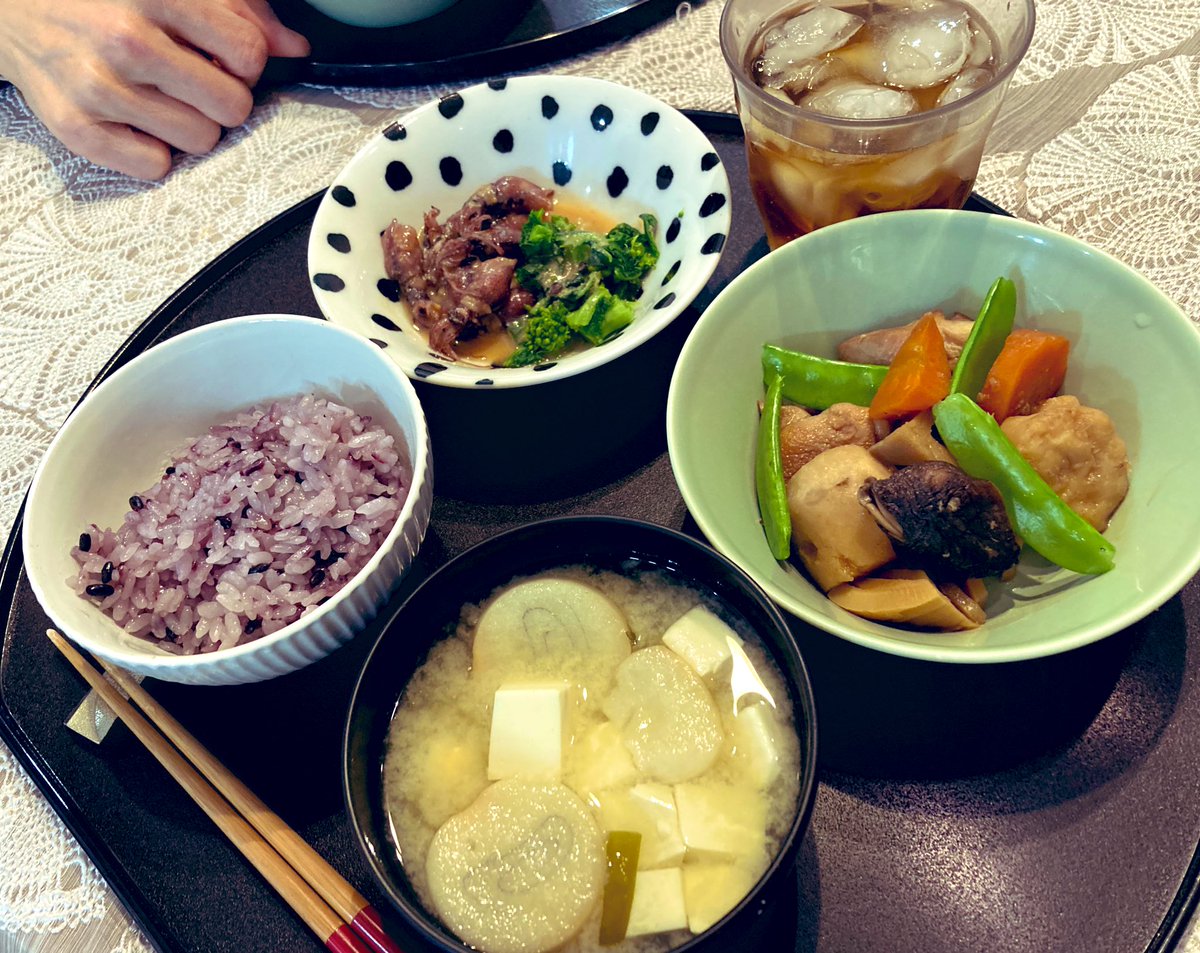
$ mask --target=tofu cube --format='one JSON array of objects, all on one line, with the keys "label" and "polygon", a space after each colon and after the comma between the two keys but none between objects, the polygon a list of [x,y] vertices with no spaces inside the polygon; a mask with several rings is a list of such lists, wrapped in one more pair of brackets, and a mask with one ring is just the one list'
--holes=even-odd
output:
[{"label": "tofu cube", "polygon": [[763,701],[748,706],[739,711],[734,720],[733,730],[735,749],[735,757],[740,763],[748,779],[759,788],[769,788],[779,776],[781,770],[779,730],[774,709]]},{"label": "tofu cube", "polygon": [[684,857],[685,847],[680,831],[673,791],[669,785],[645,782],[630,789],[609,791],[598,795],[601,824],[606,831],[625,830],[642,834],[638,863],[639,870],[679,865]]},{"label": "tofu cube", "polygon": [[662,869],[638,871],[626,933],[626,937],[688,929],[688,919],[684,896],[682,867],[671,867]]},{"label": "tofu cube", "polygon": [[754,858],[762,852],[765,842],[767,806],[763,793],[752,789],[721,784],[681,783],[673,787],[681,832],[689,859],[731,861],[741,858]]},{"label": "tofu cube", "polygon": [[754,886],[756,879],[746,868],[735,864],[701,862],[687,865],[683,868],[685,901],[689,928],[693,933],[702,933],[722,918],[742,900]]},{"label": "tofu cube", "polygon": [[755,666],[741,645],[730,643],[731,660],[729,683],[735,714],[742,708],[760,700],[774,707],[775,703],[771,694],[761,679]]},{"label": "tofu cube", "polygon": [[698,604],[674,622],[663,635],[663,643],[683,659],[703,678],[713,675],[730,660],[731,654],[729,643],[730,638],[737,644],[741,641],[732,628],[704,606]]},{"label": "tofu cube", "polygon": [[567,783],[578,792],[599,792],[614,788],[628,788],[637,782],[638,773],[631,754],[625,745],[620,728],[612,721],[604,721],[579,735],[571,747],[567,763]]},{"label": "tofu cube", "polygon": [[532,778],[560,778],[563,764],[567,683],[563,682],[515,683],[502,685],[495,693],[492,717],[488,764],[488,780],[496,780],[517,776]]}]

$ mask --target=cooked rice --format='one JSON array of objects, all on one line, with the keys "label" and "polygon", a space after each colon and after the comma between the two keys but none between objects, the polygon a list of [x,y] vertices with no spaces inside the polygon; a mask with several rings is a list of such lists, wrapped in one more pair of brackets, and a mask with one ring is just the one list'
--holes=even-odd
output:
[{"label": "cooked rice", "polygon": [[310,394],[280,401],[241,414],[176,451],[158,484],[130,498],[130,509],[116,531],[91,525],[71,552],[80,569],[70,582],[81,596],[94,601],[125,630],[182,655],[234,646],[278,631],[335,595],[370,560],[396,521],[413,480],[404,444],[350,409]]}]

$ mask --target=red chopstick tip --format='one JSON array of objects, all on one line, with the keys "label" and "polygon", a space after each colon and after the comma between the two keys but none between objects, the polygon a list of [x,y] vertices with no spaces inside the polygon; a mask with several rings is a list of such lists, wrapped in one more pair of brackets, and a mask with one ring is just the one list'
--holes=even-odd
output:
[{"label": "red chopstick tip", "polygon": [[333,953],[372,953],[369,949],[361,942],[346,924],[342,924],[325,939],[325,946]]},{"label": "red chopstick tip", "polygon": [[378,953],[404,953],[384,931],[379,913],[369,904],[361,909],[351,921],[351,925],[358,934]]}]

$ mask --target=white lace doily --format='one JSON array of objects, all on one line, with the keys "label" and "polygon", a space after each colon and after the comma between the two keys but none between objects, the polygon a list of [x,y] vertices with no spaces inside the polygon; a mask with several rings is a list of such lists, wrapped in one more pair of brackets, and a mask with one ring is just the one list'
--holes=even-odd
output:
[{"label": "white lace doily", "polygon": [[[6,540],[30,478],[55,430],[108,357],[161,302],[234,241],[327,184],[360,145],[389,119],[447,89],[434,86],[384,90],[303,86],[264,93],[247,125],[230,133],[211,157],[185,159],[162,184],[139,184],[69,155],[32,116],[11,86],[0,89],[0,237],[6,289],[0,304],[0,544]],[[1200,304],[1200,209],[1196,193],[1200,170],[1200,1],[1039,0],[1034,44],[1018,72],[977,182],[977,190],[1018,215],[1080,237],[1138,268],[1194,317]],[[140,952],[150,949],[91,865],[9,753],[0,746],[0,933],[21,937],[19,949]],[[593,75],[636,86],[682,108],[732,110],[732,88],[716,41],[720,2],[683,4],[677,17],[622,44],[545,67],[549,70]],[[1200,952],[1200,942],[1190,938],[1185,949]]]}]

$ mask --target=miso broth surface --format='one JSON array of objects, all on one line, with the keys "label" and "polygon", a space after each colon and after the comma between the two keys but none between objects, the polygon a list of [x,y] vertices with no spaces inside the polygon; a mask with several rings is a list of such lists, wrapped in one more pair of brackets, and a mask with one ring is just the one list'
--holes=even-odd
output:
[{"label": "miso broth surface", "polygon": [[[744,650],[776,704],[781,772],[769,791],[765,849],[744,864],[754,883],[763,874],[795,817],[799,787],[800,752],[786,683],[755,636],[708,597],[655,570],[631,576],[581,567],[569,567],[518,579],[499,588],[482,602],[465,606],[455,629],[434,646],[405,689],[389,730],[384,766],[384,793],[398,851],[413,886],[427,910],[435,913],[424,862],[436,830],[452,816],[466,809],[488,786],[487,770],[493,696],[503,678],[485,678],[471,671],[474,628],[488,603],[501,591],[532,578],[557,577],[586,582],[609,598],[624,614],[630,627],[633,651],[659,644],[668,627],[690,609],[702,603],[731,625],[744,641]],[[578,740],[604,721],[603,698],[592,697],[576,683],[568,693],[567,729],[569,741],[561,780],[591,806],[598,823],[598,798],[587,786],[587,765],[580,760]],[[685,930],[630,938],[616,945],[599,946],[598,935],[601,906],[599,898],[586,924],[575,937],[559,948],[566,953],[660,953],[687,941],[693,934]],[[708,683],[726,729],[724,747],[714,766],[693,781],[739,784],[740,764],[733,745],[733,698],[728,683]],[[555,672],[529,672],[530,679],[555,677]],[[640,775],[635,783],[654,781],[649,775]]]}]

